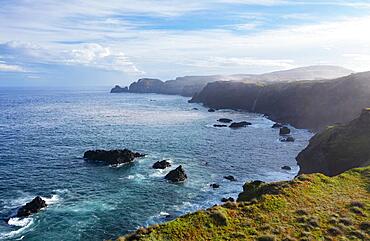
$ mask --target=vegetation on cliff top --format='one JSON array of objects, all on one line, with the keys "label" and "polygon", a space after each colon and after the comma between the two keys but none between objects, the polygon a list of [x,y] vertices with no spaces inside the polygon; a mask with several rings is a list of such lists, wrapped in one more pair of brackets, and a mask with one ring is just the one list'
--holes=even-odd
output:
[{"label": "vegetation on cliff top", "polygon": [[136,240],[148,241],[153,240],[182,240],[186,241],[213,240],[322,240],[365,240],[370,238],[370,224],[369,220],[370,210],[370,166],[351,170],[335,177],[329,177],[319,174],[302,175],[291,181],[273,183],[269,184],[260,182],[247,183],[244,187],[244,191],[239,196],[239,200],[235,203],[229,202],[221,206],[215,206],[209,209],[182,216],[170,222],[146,228],[141,228],[134,233],[117,239],[121,241]]}]

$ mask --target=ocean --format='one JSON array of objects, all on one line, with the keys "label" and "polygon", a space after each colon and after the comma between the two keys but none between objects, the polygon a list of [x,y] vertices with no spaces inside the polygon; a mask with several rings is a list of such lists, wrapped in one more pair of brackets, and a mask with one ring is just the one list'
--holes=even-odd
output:
[{"label": "ocean", "polygon": [[[293,178],[298,172],[295,157],[307,144],[312,135],[309,131],[290,128],[296,141],[292,143],[280,142],[278,130],[271,128],[273,122],[258,114],[228,110],[220,110],[210,114],[205,107],[198,104],[189,104],[186,97],[152,94],[110,94],[107,89],[75,90],[0,88],[0,240],[28,240],[33,241],[64,240],[68,241],[113,239],[143,226],[163,222],[186,213],[219,204],[222,197],[237,197],[245,181],[258,180],[268,181],[287,180]],[[125,148],[147,154],[145,158],[136,159],[133,163],[115,167],[85,161],[82,157],[85,150]],[[4,220],[14,215],[18,207],[30,201],[37,195],[43,196],[49,206],[38,213],[23,219],[11,218],[8,223]],[[164,180],[164,175],[181,164],[188,175],[187,182],[180,184],[173,184]],[[253,124],[245,128],[236,129],[212,127],[223,117],[239,121],[248,121]],[[164,159],[170,160],[172,167],[164,170],[152,169],[152,163]],[[232,183],[222,177],[226,175],[232,175],[238,180]],[[211,189],[210,183],[219,183],[221,188]],[[292,171],[281,170],[284,165],[292,166]]]}]

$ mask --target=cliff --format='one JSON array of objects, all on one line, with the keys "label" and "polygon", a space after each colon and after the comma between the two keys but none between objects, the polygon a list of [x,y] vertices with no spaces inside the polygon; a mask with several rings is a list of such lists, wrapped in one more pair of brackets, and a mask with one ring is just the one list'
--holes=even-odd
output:
[{"label": "cliff", "polygon": [[128,87],[125,87],[123,88],[118,85],[115,86],[115,87],[111,89],[110,93],[124,93],[129,92],[129,91]]},{"label": "cliff", "polygon": [[[319,174],[303,175],[291,181],[267,184],[261,183],[248,183],[244,186],[245,190],[239,195],[239,200],[235,203],[229,202],[221,206],[215,206],[209,209],[185,215],[169,222],[147,228],[140,228],[134,233],[117,239],[121,241],[137,240],[146,241],[153,240],[160,241],[164,240],[168,241],[183,240],[191,241],[212,240],[258,240],[262,241],[289,240],[368,240],[370,236],[369,230],[370,226],[368,218],[370,214],[370,195],[368,189],[370,181],[370,167],[358,169],[353,169],[335,177],[329,177]],[[251,185],[255,185],[254,189],[250,191]]]},{"label": "cliff", "polygon": [[136,93],[161,93],[161,92],[163,88],[164,84],[161,80],[157,79],[143,78],[144,79],[140,79],[136,82],[132,83],[129,87],[129,92]]},{"label": "cliff", "polygon": [[193,97],[189,102],[195,102],[202,103],[207,106],[218,109],[223,108],[238,109],[265,114],[275,121],[289,123],[298,128],[306,128],[314,130],[319,130],[335,123],[345,123],[353,119],[360,114],[361,110],[370,105],[370,72],[365,72],[329,80],[305,81],[291,82],[265,83],[219,82],[210,83],[198,94]]},{"label": "cliff", "polygon": [[300,165],[300,173],[314,173],[319,172],[329,176],[337,175],[351,168],[358,167],[362,167],[370,165],[370,109],[364,109],[359,117],[345,125],[341,125],[329,127],[321,133],[317,134],[310,140],[309,145],[296,157],[299,167]]},{"label": "cliff", "polygon": [[273,81],[275,82],[282,81],[310,80],[332,78],[343,76],[350,74],[352,71],[341,67],[335,66],[320,65],[318,66],[310,66],[262,74],[248,74],[226,75],[193,76],[178,77],[173,80],[162,81],[158,79],[152,79],[148,78],[140,79],[136,82],[132,83],[129,88],[129,92],[138,93],[154,93],[176,95],[180,95],[190,97],[199,92],[209,83],[217,81],[240,81],[244,83],[263,83]]}]

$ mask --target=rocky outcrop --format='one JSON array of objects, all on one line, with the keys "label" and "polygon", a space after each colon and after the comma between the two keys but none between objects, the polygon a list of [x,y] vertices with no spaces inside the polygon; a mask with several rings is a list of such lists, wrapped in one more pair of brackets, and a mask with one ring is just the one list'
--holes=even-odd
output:
[{"label": "rocky outcrop", "polygon": [[236,181],[235,177],[231,175],[227,175],[229,176],[224,176],[224,179],[226,179],[230,181]]},{"label": "rocky outcrop", "polygon": [[207,110],[209,111],[207,112],[215,112],[215,109],[211,108]]},{"label": "rocky outcrop", "polygon": [[143,78],[144,79],[140,79],[136,82],[132,83],[129,87],[129,92],[136,93],[162,93],[162,89],[164,85],[164,83],[160,80],[159,79]]},{"label": "rocky outcrop", "polygon": [[279,140],[282,142],[294,142],[295,140],[292,136],[288,136]]},{"label": "rocky outcrop", "polygon": [[158,161],[154,163],[152,167],[155,169],[164,169],[168,167],[171,167],[171,163],[166,160],[161,160],[163,161]]},{"label": "rocky outcrop", "polygon": [[245,127],[249,125],[252,125],[252,123],[244,121],[240,122],[235,122],[231,123],[229,127],[232,128],[240,128]]},{"label": "rocky outcrop", "polygon": [[286,135],[290,134],[291,130],[287,127],[281,127],[279,131],[279,135]]},{"label": "rocky outcrop", "polygon": [[223,123],[228,123],[232,122],[232,119],[226,118],[221,118],[216,121]]},{"label": "rocky outcrop", "polygon": [[110,93],[125,93],[129,92],[129,91],[128,87],[125,87],[123,88],[118,85],[115,85],[115,87],[111,89]]},{"label": "rocky outcrop", "polygon": [[137,152],[133,152],[127,149],[122,149],[124,150],[90,150],[85,152],[84,155],[84,159],[94,161],[100,161],[108,165],[114,165],[127,163],[131,162],[136,158],[146,156],[143,154],[141,154]]},{"label": "rocky outcrop", "polygon": [[315,135],[309,142],[309,144],[303,151],[299,153],[296,159],[300,168],[299,174],[306,173],[322,173],[329,176],[333,176],[355,167],[363,167],[370,164],[370,109],[364,109],[359,117],[348,123],[348,124],[329,127],[320,133]]},{"label": "rocky outcrop", "polygon": [[211,184],[210,183],[210,187],[214,188],[215,189],[220,187],[220,185],[215,183]]},{"label": "rocky outcrop", "polygon": [[227,127],[227,125],[223,124],[215,124],[212,126],[217,127]]},{"label": "rocky outcrop", "polygon": [[36,196],[31,202],[27,203],[23,206],[19,208],[17,212],[16,217],[22,218],[38,212],[43,208],[47,207],[47,205],[45,201],[39,196]]},{"label": "rocky outcrop", "polygon": [[168,173],[165,177],[165,179],[175,183],[180,182],[184,182],[187,178],[187,176],[184,170],[181,165],[180,166],[173,170]]},{"label": "rocky outcrop", "polygon": [[284,82],[276,83],[256,83],[228,82],[227,81],[210,83],[198,94],[193,97],[190,102],[202,103],[210,108],[223,109],[238,109],[265,114],[272,120],[283,123],[288,123],[298,128],[305,128],[313,130],[322,130],[327,126],[336,123],[345,123],[358,116],[362,109],[370,105],[370,72],[363,72],[336,79],[311,81]]},{"label": "rocky outcrop", "polygon": [[290,170],[293,169],[289,166],[282,166],[281,169],[286,170]]}]

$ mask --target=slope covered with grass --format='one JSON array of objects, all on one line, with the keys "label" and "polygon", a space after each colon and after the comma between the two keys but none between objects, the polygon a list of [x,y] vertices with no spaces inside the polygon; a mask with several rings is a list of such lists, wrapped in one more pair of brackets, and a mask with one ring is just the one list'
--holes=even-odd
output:
[{"label": "slope covered with grass", "polygon": [[370,240],[369,219],[370,211],[370,166],[351,170],[334,177],[329,177],[319,174],[302,175],[291,181],[272,183],[253,182],[244,184],[244,191],[239,195],[238,202],[233,203],[229,202],[221,206],[217,206],[180,217],[170,222],[146,228],[141,228],[133,234],[118,238],[122,240],[141,240],[145,241],[178,240],[190,241],[209,240],[347,240]]}]

